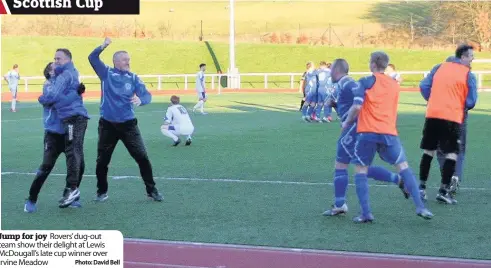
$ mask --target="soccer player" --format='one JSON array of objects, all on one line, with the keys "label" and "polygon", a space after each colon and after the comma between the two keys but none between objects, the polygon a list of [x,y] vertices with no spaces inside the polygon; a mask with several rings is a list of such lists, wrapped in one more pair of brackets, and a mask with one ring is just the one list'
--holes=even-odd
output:
[{"label": "soccer player", "polygon": [[307,66],[308,69],[305,76],[305,89],[306,99],[304,104],[302,108],[302,119],[307,122],[311,122],[315,106],[317,102],[317,96],[318,80],[317,75],[314,64],[308,61]]},{"label": "soccer player", "polygon": [[187,136],[185,145],[187,146],[191,145],[192,139],[191,135],[194,131],[194,127],[187,111],[180,103],[180,98],[177,96],[172,96],[170,100],[171,101],[171,105],[167,110],[164,120],[164,123],[161,127],[161,132],[166,136],[171,138],[174,142],[173,146],[177,146],[181,141],[179,137],[181,135]]},{"label": "soccer player", "polygon": [[[331,209],[324,212],[323,216],[334,216],[347,213],[348,209],[346,202],[346,194],[348,183],[348,166],[353,160],[356,139],[357,135],[356,130],[357,125],[355,120],[343,129],[337,143],[334,179],[334,186],[335,202]],[[339,90],[336,92],[337,98],[336,104],[341,121],[344,122],[347,118],[349,110],[353,104],[354,96],[353,90],[357,89],[357,84],[354,79],[348,76],[349,66],[345,59],[337,59],[332,63],[331,76],[333,82],[338,84]],[[367,176],[376,180],[397,184],[402,191],[406,199],[410,197],[404,188],[404,180],[401,180],[398,174],[393,173],[380,166],[369,167]],[[328,100],[330,105],[333,105],[334,97]]]},{"label": "soccer player", "polygon": [[402,78],[400,74],[398,73],[397,72],[394,64],[388,64],[388,66],[386,70],[385,69],[385,73],[396,81],[400,85],[402,81]]},{"label": "soccer player", "polygon": [[357,223],[373,222],[374,218],[370,208],[367,175],[376,153],[380,155],[381,159],[390,164],[395,166],[416,206],[416,214],[425,219],[431,219],[433,215],[425,206],[419,195],[417,183],[412,171],[407,162],[403,147],[398,136],[396,125],[397,119],[397,112],[400,88],[396,81],[383,73],[389,62],[389,57],[385,52],[377,51],[371,53],[369,65],[372,75],[360,79],[357,87],[354,91],[354,102],[342,124],[344,129],[348,128],[355,120],[357,116],[357,139],[354,152],[354,158],[356,174],[355,178],[356,190],[361,208],[361,214],[352,220]]},{"label": "soccer player", "polygon": [[[329,94],[332,94],[332,90],[333,86],[331,80],[331,70],[327,66],[327,62],[321,61],[319,67],[317,71],[318,81],[318,93],[316,111],[316,117],[318,122],[331,122],[332,120],[331,115],[332,111],[332,107],[328,105],[324,105],[327,99]],[[321,112],[324,107],[324,117],[321,116]]]},{"label": "soccer player", "polygon": [[206,70],[206,64],[203,63],[199,65],[200,71],[197,73],[196,78],[196,89],[198,96],[198,102],[193,108],[193,112],[194,114],[195,110],[199,108],[202,115],[205,115],[204,109],[204,105],[207,99],[206,93],[205,90],[205,77],[204,73]]},{"label": "soccer player", "polygon": [[[79,78],[79,73],[72,61],[72,53],[67,49],[61,48],[56,51],[55,56],[55,79],[51,89],[47,93],[40,96],[38,100],[44,106],[52,106],[57,110],[59,118],[63,121],[64,128],[66,133],[65,138],[65,151],[67,166],[67,188],[65,189],[63,197],[59,205],[60,208],[65,208],[71,205],[81,195],[78,186],[80,179],[83,175],[84,169],[84,139],[89,118],[87,110],[84,105],[82,97],[77,93],[80,85]],[[66,100],[73,97],[75,101],[69,102]]]},{"label": "soccer player", "polygon": [[[52,106],[43,106],[43,120],[45,132],[44,137],[44,149],[43,160],[30,187],[29,196],[26,201],[24,207],[24,212],[32,213],[37,211],[36,205],[40,191],[44,183],[51,172],[60,154],[65,152],[65,129],[56,109]],[[47,94],[51,89],[55,81],[55,69],[54,65],[51,61],[45,68],[43,73],[46,79],[46,80],[43,86],[43,94]],[[81,207],[81,204],[78,198],[71,203],[70,207]],[[72,94],[69,98],[62,100],[69,103],[76,100],[76,95]],[[84,85],[80,84],[78,91],[79,95],[83,93],[85,89]],[[80,176],[77,187],[80,185],[82,177]],[[82,169],[85,168],[84,163],[83,162]],[[83,176],[83,171],[79,174]]]},{"label": "soccer player", "polygon": [[97,185],[97,190],[96,201],[105,201],[108,197],[108,182],[107,178],[108,170],[108,166],[115,148],[120,139],[128,151],[139,167],[142,178],[146,188],[147,196],[155,201],[162,201],[163,197],[155,186],[152,168],[135,116],[134,108],[143,105],[150,103],[152,96],[147,90],[143,81],[135,74],[130,71],[130,57],[127,51],[118,51],[113,54],[114,69],[101,62],[100,55],[111,43],[111,39],[106,37],[103,44],[94,49],[90,54],[88,58],[91,65],[101,81],[101,99],[100,112],[96,167]]},{"label": "soccer player", "polygon": [[10,111],[12,112],[16,112],[17,93],[18,85],[20,78],[19,72],[17,64],[13,64],[13,69],[9,71],[5,76],[4,74],[4,78],[7,83],[12,96],[11,107]]},{"label": "soccer player", "polygon": [[441,170],[442,176],[440,189],[436,197],[437,201],[448,204],[457,204],[450,188],[451,181],[455,171],[457,158],[460,150],[459,145],[459,138],[461,134],[461,125],[464,121],[465,111],[474,108],[477,100],[477,88],[475,76],[470,72],[470,68],[473,58],[473,50],[472,46],[462,45],[456,49],[455,55],[456,59],[450,62],[446,62],[437,65],[431,70],[430,74],[421,81],[420,86],[421,93],[428,102],[427,107],[426,116],[420,148],[424,150],[420,164],[420,183],[421,197],[427,200],[426,191],[426,184],[434,155],[439,146],[445,156],[445,160]]},{"label": "soccer player", "polygon": [[[458,189],[463,178],[463,167],[465,159],[467,128],[468,111],[466,108],[464,116],[464,120],[461,126],[460,137],[459,149],[459,153],[457,159],[455,171],[454,175],[452,177],[450,185],[450,192],[455,195]],[[441,172],[443,168],[445,160],[445,155],[441,149],[440,144],[437,150],[437,156]],[[453,62],[459,60],[455,56],[451,56],[446,59],[446,62]],[[421,197],[427,198],[425,194]]]},{"label": "soccer player", "polygon": [[302,92],[303,96],[300,106],[299,111],[302,111],[302,109],[304,105],[306,97],[305,86],[306,88],[306,81],[305,81],[307,73],[310,68],[310,66],[312,63],[313,62],[308,62],[306,66],[307,70],[303,73],[300,82],[300,91]]}]

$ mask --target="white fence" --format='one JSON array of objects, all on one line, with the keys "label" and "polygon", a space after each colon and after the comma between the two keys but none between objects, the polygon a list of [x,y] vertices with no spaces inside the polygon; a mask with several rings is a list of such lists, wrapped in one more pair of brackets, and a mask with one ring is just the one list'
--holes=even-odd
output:
[{"label": "white fence", "polygon": [[[271,77],[286,77],[289,82],[289,88],[293,89],[298,88],[299,79],[302,73],[240,73],[238,75],[240,88],[242,88],[242,79],[246,77],[256,77],[261,78],[262,82],[253,81],[256,83],[260,83],[264,82],[264,89],[268,89],[269,83]],[[156,79],[156,82],[151,82],[157,84],[157,90],[163,90],[161,85],[167,81],[165,80],[182,79],[184,80],[178,84],[184,84],[184,90],[188,90],[189,88],[194,89],[194,80],[197,74],[164,74],[160,75],[139,75],[140,78],[145,81],[149,79]],[[222,88],[221,81],[224,76],[228,78],[228,74],[205,74],[207,82],[212,90],[217,89],[219,94]],[[25,92],[29,92],[29,86],[31,81],[37,81],[36,85],[41,85],[45,79],[43,76],[35,76],[33,77],[22,77]],[[479,89],[484,90],[484,75],[490,75],[491,71],[472,71],[477,76],[478,86]],[[420,75],[422,80],[430,72],[424,71],[402,71],[398,73],[404,78],[405,75]],[[362,76],[372,74],[369,72],[351,72],[350,76]],[[89,79],[97,79],[97,76],[80,76],[80,80],[83,81]],[[485,86],[491,88],[491,78],[489,78],[490,84]],[[178,82],[172,82],[177,84]]]}]

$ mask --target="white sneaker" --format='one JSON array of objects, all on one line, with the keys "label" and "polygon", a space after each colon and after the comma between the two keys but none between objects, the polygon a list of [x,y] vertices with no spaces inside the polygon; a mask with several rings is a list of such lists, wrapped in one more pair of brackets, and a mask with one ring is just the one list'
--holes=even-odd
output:
[{"label": "white sneaker", "polygon": [[329,210],[326,210],[323,214],[323,216],[335,216],[343,214],[345,214],[348,212],[348,208],[346,204],[346,203],[341,206],[342,207],[337,207],[334,205],[331,206],[333,207]]},{"label": "white sneaker", "polygon": [[451,179],[450,188],[450,193],[452,194],[456,194],[458,189],[459,189],[460,184],[459,182],[459,178],[457,176],[453,176]]}]

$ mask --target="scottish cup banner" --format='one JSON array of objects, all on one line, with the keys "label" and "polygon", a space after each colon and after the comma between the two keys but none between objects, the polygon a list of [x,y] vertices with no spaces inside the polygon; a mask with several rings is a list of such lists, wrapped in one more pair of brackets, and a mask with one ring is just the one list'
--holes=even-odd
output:
[{"label": "scottish cup banner", "polygon": [[39,14],[64,15],[75,15],[90,14],[94,15],[99,14],[117,14],[138,15],[140,11],[140,0],[1,0],[0,5],[0,14],[10,14],[15,15],[28,14],[35,15]]}]

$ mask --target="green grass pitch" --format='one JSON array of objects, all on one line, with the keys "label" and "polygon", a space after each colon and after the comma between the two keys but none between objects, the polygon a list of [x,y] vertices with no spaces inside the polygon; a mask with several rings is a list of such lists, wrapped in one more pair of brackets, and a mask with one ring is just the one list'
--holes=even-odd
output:
[{"label": "green grass pitch", "polygon": [[[121,176],[110,180],[109,197],[106,203],[97,204],[92,201],[96,190],[95,169],[98,111],[98,103],[87,102],[87,106],[92,116],[85,139],[86,175],[81,186],[83,209],[60,209],[56,206],[64,183],[65,163],[62,155],[41,193],[36,214],[23,213],[23,203],[34,175],[24,173],[34,173],[41,161],[43,144],[42,109],[37,103],[20,102],[17,113],[8,113],[9,104],[2,104],[2,229],[118,229],[127,237],[308,248],[491,259],[490,216],[491,184],[488,165],[491,116],[491,95],[482,92],[477,107],[470,113],[465,177],[458,198],[460,204],[453,206],[438,205],[434,200],[439,182],[438,168],[434,164],[429,182],[431,187],[429,205],[436,218],[430,221],[425,221],[416,216],[412,202],[404,199],[397,187],[372,184],[370,196],[377,223],[370,225],[355,225],[349,219],[359,211],[354,188],[350,186],[348,194],[349,217],[325,218],[320,214],[331,205],[333,199],[332,178],[335,146],[340,130],[339,123],[311,124],[303,123],[297,110],[300,99],[297,94],[233,94],[211,95],[207,104],[208,116],[192,115],[196,130],[192,147],[171,147],[171,141],[159,132],[168,97],[156,97],[151,105],[139,108],[137,114],[159,188],[165,195],[164,203],[154,203],[147,200],[137,166],[120,142],[110,164],[110,176]],[[411,165],[417,175],[421,151],[418,147],[424,116],[424,103],[418,93],[401,93],[398,128]],[[187,107],[194,105],[195,99],[191,96],[183,96],[182,100]]]}]

